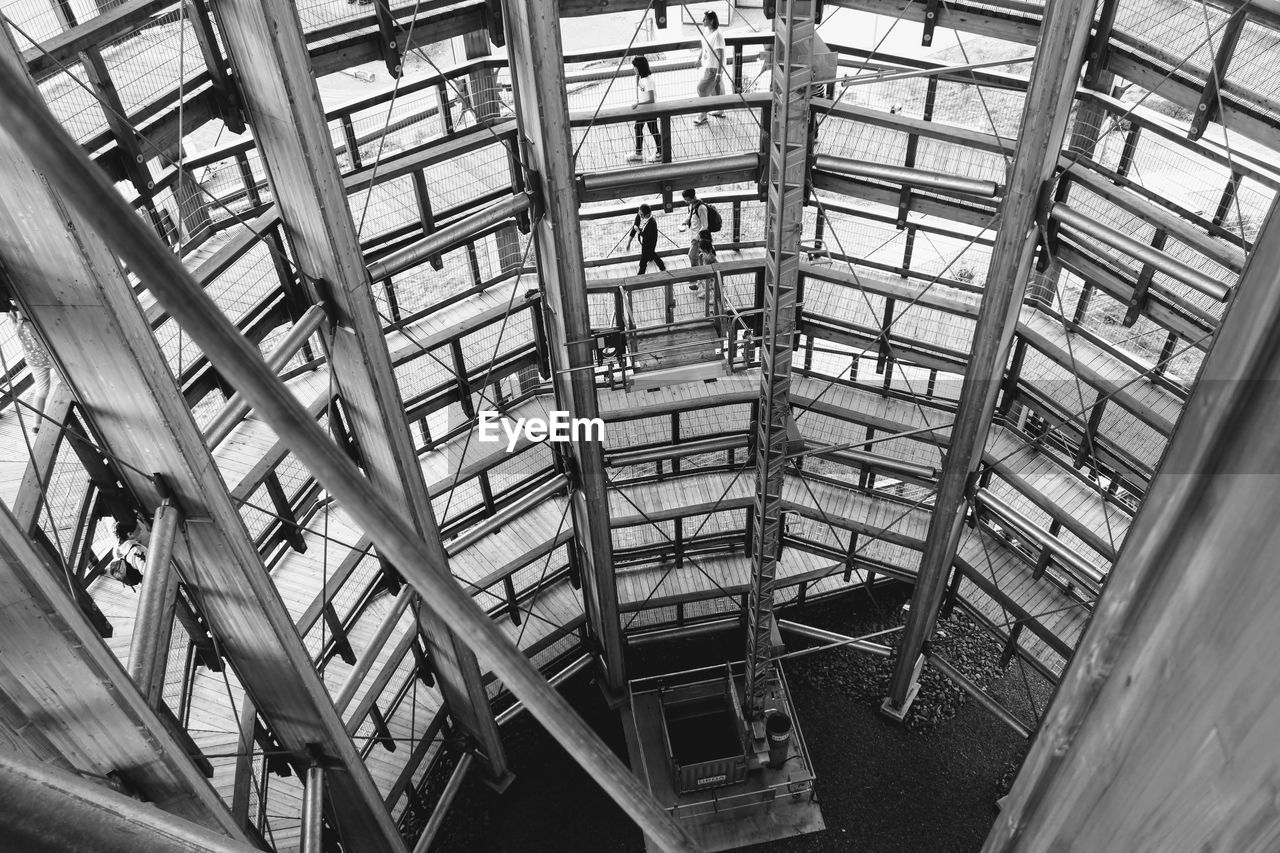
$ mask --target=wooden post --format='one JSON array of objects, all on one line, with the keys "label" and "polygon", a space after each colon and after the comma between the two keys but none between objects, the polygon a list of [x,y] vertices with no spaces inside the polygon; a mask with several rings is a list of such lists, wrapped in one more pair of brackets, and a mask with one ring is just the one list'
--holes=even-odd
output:
[{"label": "wooden post", "polygon": [[[496,71],[491,67],[484,65],[468,77],[477,121],[483,123],[494,123],[500,118],[502,101]],[[512,225],[500,228],[494,234],[497,249],[499,266],[503,273],[515,272],[522,259],[522,253],[516,228]],[[472,31],[462,36],[465,55],[468,60],[488,57],[492,53],[487,31]]]},{"label": "wooden post", "polygon": [[1037,223],[1048,201],[1043,192],[1056,166],[1092,20],[1093,4],[1084,0],[1048,0],[1039,50],[1032,71],[1022,119],[1022,130],[1001,209],[1001,226],[992,250],[990,269],[974,331],[973,345],[921,563],[885,710],[897,719],[906,714],[916,680],[922,646],[932,632],[965,517],[970,478],[980,463],[1038,239]]},{"label": "wooden post", "polygon": [[[146,807],[164,819],[183,818],[218,833],[246,840],[181,742],[131,684],[111,650],[104,645],[69,591],[66,577],[20,527],[6,507],[0,505],[0,580],[5,616],[0,621],[0,677],[6,687],[0,699],[0,725],[5,745],[3,754],[28,757],[46,766],[102,775],[120,766],[128,766],[134,789],[163,808]],[[1,795],[0,836],[6,849],[34,849],[20,842],[18,825],[32,817],[17,812],[23,799]],[[91,720],[66,720],[68,707],[93,708]],[[52,839],[66,827],[36,827],[45,839]],[[68,803],[55,822],[68,822],[73,807]]]},{"label": "wooden post", "polygon": [[[513,0],[504,5],[506,38],[522,145],[520,154],[530,183],[544,214],[534,223],[533,232],[543,293],[543,311],[557,407],[575,418],[596,418],[599,412],[592,369],[594,348],[586,290],[577,189],[564,76],[558,5],[537,0]],[[581,582],[587,620],[599,645],[600,684],[619,701],[625,689],[625,665],[613,564],[607,490],[601,441],[591,440],[569,444],[577,487],[570,494],[572,520],[583,558]]]}]

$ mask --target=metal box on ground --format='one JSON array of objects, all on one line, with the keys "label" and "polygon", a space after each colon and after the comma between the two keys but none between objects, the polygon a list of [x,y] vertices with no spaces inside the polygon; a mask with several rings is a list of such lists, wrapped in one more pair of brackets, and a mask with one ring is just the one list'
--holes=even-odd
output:
[{"label": "metal box on ground", "polygon": [[672,771],[673,784],[679,794],[737,784],[745,779],[747,771],[746,748],[744,744],[742,714],[731,679],[726,675],[723,679],[662,689],[659,695],[663,733]]}]

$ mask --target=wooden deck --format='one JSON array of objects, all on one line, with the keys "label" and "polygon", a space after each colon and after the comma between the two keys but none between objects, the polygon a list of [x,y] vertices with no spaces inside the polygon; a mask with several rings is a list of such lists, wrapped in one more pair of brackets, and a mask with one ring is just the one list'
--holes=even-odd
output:
[{"label": "wooden deck", "polygon": [[[996,425],[989,435],[983,459],[1009,484],[1108,559],[1114,559],[1132,517],[1114,502],[1105,501],[1099,494],[1099,487],[1051,456],[1035,448],[1011,430]],[[865,432],[855,426],[870,426],[880,433],[894,433],[951,423],[952,413],[884,396],[866,390],[806,377],[795,377],[792,384],[792,402],[798,408],[797,425],[808,438],[837,443],[865,440]],[[941,429],[924,438],[944,447],[949,441],[949,429]],[[818,419],[805,416],[805,410],[830,417]]]}]

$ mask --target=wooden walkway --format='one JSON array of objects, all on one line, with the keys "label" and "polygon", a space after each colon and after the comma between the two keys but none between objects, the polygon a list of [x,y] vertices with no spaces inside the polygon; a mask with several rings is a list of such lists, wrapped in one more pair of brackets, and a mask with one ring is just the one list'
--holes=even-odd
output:
[{"label": "wooden walkway", "polygon": [[[1055,458],[1031,446],[1023,437],[997,424],[988,436],[983,459],[1016,491],[1098,552],[1105,560],[1083,553],[1105,571],[1119,549],[1132,518],[1128,512],[1117,503],[1104,500],[1099,493],[1099,487]],[[797,409],[797,425],[806,437],[836,444],[866,440],[864,425],[874,428],[877,434],[903,432],[937,425],[946,427],[952,421],[952,413],[888,397],[870,391],[807,377],[793,378],[791,397]],[[949,440],[949,429],[944,428],[923,438],[944,447]]]}]

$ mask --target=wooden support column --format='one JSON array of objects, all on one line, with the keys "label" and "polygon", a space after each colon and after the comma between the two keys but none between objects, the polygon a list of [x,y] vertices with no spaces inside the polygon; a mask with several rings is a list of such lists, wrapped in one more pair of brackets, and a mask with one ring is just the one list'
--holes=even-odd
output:
[{"label": "wooden support column", "polygon": [[885,711],[900,719],[908,709],[910,695],[914,694],[923,644],[931,635],[962,530],[971,480],[981,460],[1039,236],[1038,224],[1047,213],[1049,184],[1058,158],[1092,22],[1093,3],[1082,0],[1048,0],[1041,41],[1029,83],[1018,145],[1001,209],[1000,226],[995,242],[947,456],[943,468],[924,550]]},{"label": "wooden support column", "polygon": [[[302,275],[316,302],[331,300],[333,329],[328,348],[333,372],[365,470],[373,484],[394,499],[404,519],[420,534],[430,554],[429,569],[449,578],[448,563],[401,401],[368,273],[336,160],[295,6],[287,0],[213,0],[214,7],[281,218]],[[475,655],[429,612],[423,609],[420,618],[436,664],[442,695],[452,717],[482,746],[493,779],[502,779],[509,773]]]},{"label": "wooden support column", "polygon": [[155,511],[147,552],[146,562],[137,608],[128,668],[129,674],[151,707],[158,708],[162,699],[172,626],[175,615],[179,577],[172,564],[173,549],[179,526],[184,522],[181,511],[166,499]]},{"label": "wooden support column", "polygon": [[[514,0],[505,4],[505,28],[521,143],[521,158],[543,212],[532,227],[543,294],[543,310],[557,407],[575,418],[595,418],[599,416],[593,371],[594,351],[587,300],[576,184],[565,86],[558,4],[529,0]],[[600,682],[614,697],[621,697],[626,682],[613,561],[606,481],[601,441],[591,440],[571,443],[567,457],[575,469],[570,475],[576,486],[570,495],[573,526],[583,559],[581,582],[588,622],[599,647]]]},{"label": "wooden support column", "polygon": [[[333,801],[346,831],[363,839],[368,851],[402,851],[404,845],[359,754],[311,663],[287,610],[267,572],[140,307],[131,282],[118,261],[130,247],[108,246],[84,217],[84,207],[68,208],[62,192],[93,192],[98,208],[128,227],[142,226],[128,242],[165,253],[176,264],[175,275],[190,276],[129,208],[100,171],[73,148],[37,167],[29,157],[38,147],[20,136],[7,117],[0,138],[0,254],[26,313],[39,328],[76,399],[82,403],[106,449],[117,460],[125,492],[146,505],[158,505],[164,496],[149,472],[160,471],[189,522],[179,563],[198,570],[184,578],[246,689],[286,750],[316,744],[344,770],[333,779]],[[7,116],[20,101],[33,116],[52,122],[26,72],[19,53],[7,33],[0,35],[0,86]],[[53,123],[39,133],[46,156],[66,133]],[[74,185],[54,181],[71,163],[82,169]]]},{"label": "wooden support column", "polygon": [[1280,355],[1273,332],[1280,322],[1280,218],[1274,209],[1255,241],[1255,248],[1157,475],[1133,523],[1084,634],[983,851],[987,853],[1038,850],[1272,850],[1280,837],[1280,809],[1272,791],[1280,772],[1280,670],[1273,659],[1280,642],[1280,586],[1276,583],[1275,556],[1280,546],[1274,508],[1280,504],[1280,436],[1274,427],[1280,416]]},{"label": "wooden support column", "polygon": [[[52,390],[45,406],[45,415],[52,423],[32,441],[31,454],[12,506],[12,511],[22,531],[30,531],[44,511],[45,494],[54,472],[54,463],[62,445],[63,432],[59,427],[67,423],[71,413],[72,400],[69,387],[60,381]],[[23,411],[24,419],[35,415]]]},{"label": "wooden support column", "polygon": [[238,725],[237,756],[235,765],[232,792],[231,813],[238,827],[245,828],[249,826],[249,807],[258,765],[254,752],[255,746],[254,736],[257,725],[256,709],[247,697],[241,703]]}]

